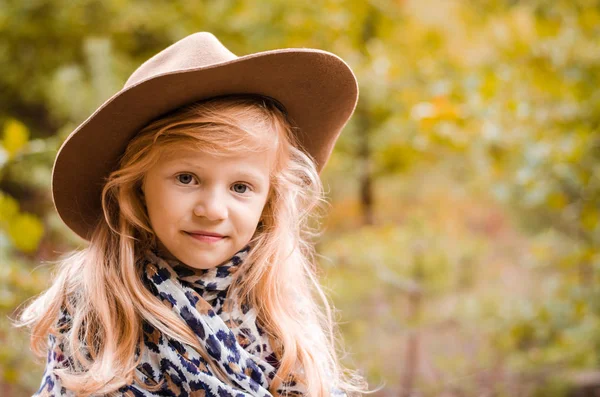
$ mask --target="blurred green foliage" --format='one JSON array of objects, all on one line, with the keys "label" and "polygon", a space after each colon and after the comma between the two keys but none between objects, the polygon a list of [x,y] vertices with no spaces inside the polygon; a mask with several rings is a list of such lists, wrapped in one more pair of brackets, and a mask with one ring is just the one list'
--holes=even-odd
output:
[{"label": "blurred green foliage", "polygon": [[[600,134],[600,96],[596,93],[600,78],[600,4],[597,0],[463,1],[406,0],[246,1],[58,1],[40,0],[27,2],[8,1],[0,4],[0,93],[0,259],[0,314],[11,316],[19,304],[48,286],[51,267],[45,266],[59,254],[83,244],[57,217],[50,198],[51,167],[56,151],[65,137],[118,89],[141,62],[187,34],[202,30],[212,31],[237,55],[283,47],[314,47],[332,51],[347,61],[357,74],[361,95],[356,113],[342,135],[322,176],[333,204],[324,226],[328,229],[319,245],[324,283],[337,306],[340,325],[350,355],[343,359],[364,371],[373,386],[385,381],[387,387],[380,395],[405,395],[412,390],[424,396],[563,396],[580,386],[580,371],[598,371],[600,363]],[[39,386],[43,363],[34,364],[26,349],[27,335],[0,321],[0,395],[28,396]],[[372,222],[365,223],[364,213],[372,206]]]}]

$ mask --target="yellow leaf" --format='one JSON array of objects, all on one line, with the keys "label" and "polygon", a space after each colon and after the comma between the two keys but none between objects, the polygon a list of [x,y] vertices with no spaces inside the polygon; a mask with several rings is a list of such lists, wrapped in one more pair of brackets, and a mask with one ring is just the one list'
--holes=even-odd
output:
[{"label": "yellow leaf", "polygon": [[43,225],[39,219],[34,215],[26,213],[21,213],[12,220],[9,225],[9,235],[13,242],[16,248],[24,252],[32,252],[36,250],[43,235],[44,230]]},{"label": "yellow leaf", "polygon": [[19,205],[17,200],[5,194],[0,191],[0,223],[10,223],[11,219],[16,216],[19,212]]},{"label": "yellow leaf", "polygon": [[447,97],[443,96],[437,96],[432,99],[432,103],[434,107],[434,112],[437,117],[441,119],[455,120],[460,118],[460,111],[457,105],[453,104]]},{"label": "yellow leaf", "polygon": [[27,144],[29,137],[29,130],[24,124],[17,120],[13,119],[9,119],[5,124],[4,129],[4,137],[2,143],[4,147],[9,154],[9,157],[12,157]]},{"label": "yellow leaf", "polygon": [[580,318],[584,317],[587,312],[587,306],[586,302],[582,301],[579,301],[575,303],[574,307],[575,311],[575,315],[579,318]]},{"label": "yellow leaf", "polygon": [[3,380],[7,382],[9,384],[13,384],[17,383],[19,376],[18,377],[18,372],[16,369],[12,368],[6,368],[5,372],[4,373],[4,378]]},{"label": "yellow leaf", "polygon": [[553,192],[548,196],[547,201],[548,206],[554,209],[563,209],[567,204],[567,200],[564,194],[563,194],[559,192]]},{"label": "yellow leaf", "polygon": [[599,218],[598,210],[592,205],[586,205],[583,209],[581,216],[581,221],[585,229],[591,231],[595,230],[598,224]]}]

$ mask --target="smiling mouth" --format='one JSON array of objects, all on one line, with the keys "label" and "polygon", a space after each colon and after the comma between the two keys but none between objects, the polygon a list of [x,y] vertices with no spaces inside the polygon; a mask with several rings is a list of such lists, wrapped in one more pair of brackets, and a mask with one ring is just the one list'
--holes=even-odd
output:
[{"label": "smiling mouth", "polygon": [[219,236],[213,236],[198,234],[191,234],[193,233],[184,232],[184,233],[198,241],[210,243],[214,243],[222,240],[226,238],[225,236],[217,237]]}]

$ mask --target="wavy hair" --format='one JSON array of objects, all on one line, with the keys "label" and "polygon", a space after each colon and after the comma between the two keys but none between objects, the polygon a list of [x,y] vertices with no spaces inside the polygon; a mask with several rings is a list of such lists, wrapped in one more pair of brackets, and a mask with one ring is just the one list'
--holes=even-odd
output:
[{"label": "wavy hair", "polygon": [[[60,258],[51,286],[37,297],[23,310],[16,325],[32,327],[31,348],[40,358],[46,354],[48,333],[62,338],[78,369],[75,373],[65,368],[55,370],[65,386],[81,395],[100,393],[111,395],[120,387],[135,380],[144,385],[135,374],[137,363],[133,355],[143,339],[142,321],[146,321],[170,337],[194,347],[208,362],[212,361],[192,330],[144,287],[137,259],[145,249],[156,246],[157,241],[141,196],[141,185],[144,175],[162,153],[191,147],[215,156],[275,149],[277,154],[270,178],[270,191],[257,228],[249,244],[253,247],[239,271],[235,273],[226,301],[234,294],[236,301],[248,303],[257,310],[257,319],[269,337],[280,364],[269,390],[276,397],[291,378],[304,383],[309,396],[329,396],[332,385],[352,396],[368,393],[366,381],[357,372],[342,367],[339,358],[345,354],[333,315],[333,308],[319,284],[313,239],[321,234],[312,224],[326,203],[321,182],[313,160],[301,147],[294,132],[295,128],[280,105],[270,98],[254,95],[231,95],[202,101],[178,108],[149,123],[130,141],[116,169],[106,179],[102,192],[103,216],[96,225],[88,246]],[[64,306],[72,317],[71,328],[61,336],[55,319]],[[232,383],[217,365],[210,365],[214,372],[223,382]]]}]

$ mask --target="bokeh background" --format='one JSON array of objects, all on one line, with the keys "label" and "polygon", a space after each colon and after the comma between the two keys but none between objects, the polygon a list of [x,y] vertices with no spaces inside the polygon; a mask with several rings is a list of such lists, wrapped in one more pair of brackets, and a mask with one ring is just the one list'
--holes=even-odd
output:
[{"label": "bokeh background", "polygon": [[440,397],[598,396],[600,380],[600,134],[600,0],[325,0],[312,2],[292,0],[195,1],[191,0],[3,0],[0,7],[0,396],[29,396],[38,388],[45,363],[29,351],[27,332],[12,328],[9,322],[24,301],[48,287],[53,268],[49,262],[64,252],[86,245],[60,221],[53,208],[50,193],[51,169],[56,151],[67,135],[117,90],[145,59],[192,32],[210,30],[237,55],[285,47],[314,47],[332,51],[347,61],[357,74],[361,95],[356,113],[342,135],[322,176],[331,205],[323,223],[325,233],[318,243],[322,281],[338,310],[337,315],[348,353],[342,362],[361,371],[373,387],[385,385],[375,396]]}]

